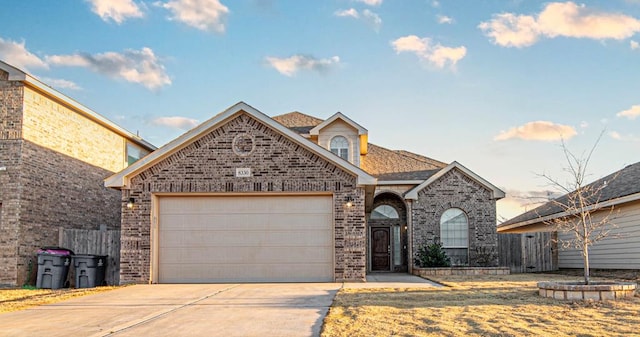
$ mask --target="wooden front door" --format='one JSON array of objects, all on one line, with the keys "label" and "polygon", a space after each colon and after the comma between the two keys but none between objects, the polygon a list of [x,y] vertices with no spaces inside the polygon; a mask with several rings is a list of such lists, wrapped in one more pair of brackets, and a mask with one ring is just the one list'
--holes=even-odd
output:
[{"label": "wooden front door", "polygon": [[371,271],[390,271],[390,259],[391,255],[390,238],[390,228],[386,227],[377,227],[371,229],[371,244],[372,264]]}]

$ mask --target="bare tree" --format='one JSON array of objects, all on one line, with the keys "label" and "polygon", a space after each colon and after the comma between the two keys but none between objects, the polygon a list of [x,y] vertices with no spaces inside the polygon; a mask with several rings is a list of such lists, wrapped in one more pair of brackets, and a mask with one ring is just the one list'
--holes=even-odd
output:
[{"label": "bare tree", "polygon": [[[561,216],[545,221],[546,225],[552,226],[558,231],[572,234],[570,240],[559,240],[563,248],[574,248],[580,251],[583,258],[584,276],[584,284],[590,284],[589,248],[594,244],[610,236],[612,229],[616,227],[612,217],[614,210],[613,206],[604,207],[601,200],[603,191],[611,180],[602,179],[590,184],[586,184],[587,170],[590,159],[602,136],[602,132],[594,145],[586,156],[577,156],[570,151],[562,140],[562,149],[568,165],[563,169],[568,175],[570,180],[563,182],[546,174],[540,174],[553,186],[566,194],[551,201],[551,207],[555,207],[559,212]],[[597,211],[599,215],[594,216]]]}]

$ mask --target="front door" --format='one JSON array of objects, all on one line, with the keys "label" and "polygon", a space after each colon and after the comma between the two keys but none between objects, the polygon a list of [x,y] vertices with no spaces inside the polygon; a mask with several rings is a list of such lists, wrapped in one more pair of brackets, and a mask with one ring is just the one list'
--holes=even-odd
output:
[{"label": "front door", "polygon": [[375,227],[371,229],[372,244],[372,271],[390,271],[390,257],[391,253],[390,240],[390,228],[386,227]]}]

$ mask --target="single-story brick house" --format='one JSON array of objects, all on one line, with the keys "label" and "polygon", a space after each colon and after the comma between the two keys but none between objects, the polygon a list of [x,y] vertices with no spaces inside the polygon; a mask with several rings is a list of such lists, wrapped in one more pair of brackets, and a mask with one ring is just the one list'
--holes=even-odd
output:
[{"label": "single-story brick house", "polygon": [[23,71],[0,60],[0,285],[19,286],[29,280],[29,270],[37,270],[37,262],[34,257],[38,247],[59,245],[59,229],[116,229],[120,227],[121,194],[104,186],[104,178],[122,170],[130,163],[154,150],[154,146],[110,121]]},{"label": "single-story brick house", "polygon": [[479,248],[495,250],[497,244],[496,221],[496,200],[505,196],[502,191],[457,162],[448,164],[406,151],[393,151],[368,143],[368,130],[339,112],[325,120],[295,112],[271,118],[242,101],[208,120],[118,173],[105,180],[106,186],[122,190],[121,283],[144,283],[334,281],[362,281],[369,272],[411,271],[416,248],[425,243],[440,239],[456,264],[477,266]]},{"label": "single-story brick house", "polygon": [[[594,244],[589,251],[590,267],[596,269],[640,269],[640,161],[593,182],[588,185],[588,189],[596,190],[601,188],[598,202],[589,204],[589,208],[592,212],[592,221],[597,222],[607,216],[611,222],[610,232],[608,237]],[[498,233],[521,233],[551,231],[556,230],[547,224],[555,219],[562,218],[568,215],[558,203],[566,204],[568,195],[564,195],[556,199],[504,222],[498,226]],[[558,252],[558,268],[583,268],[583,259],[580,251],[572,247],[564,248],[556,242],[550,242]],[[559,242],[571,240],[573,234],[560,232],[557,236]]]}]

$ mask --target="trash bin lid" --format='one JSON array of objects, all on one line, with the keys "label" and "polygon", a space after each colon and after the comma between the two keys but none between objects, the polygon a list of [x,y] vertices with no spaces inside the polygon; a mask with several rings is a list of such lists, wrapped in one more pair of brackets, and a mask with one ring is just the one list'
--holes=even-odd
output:
[{"label": "trash bin lid", "polygon": [[43,247],[39,249],[38,249],[37,253],[41,253],[54,255],[65,256],[73,255],[73,251],[69,249],[61,247]]}]

